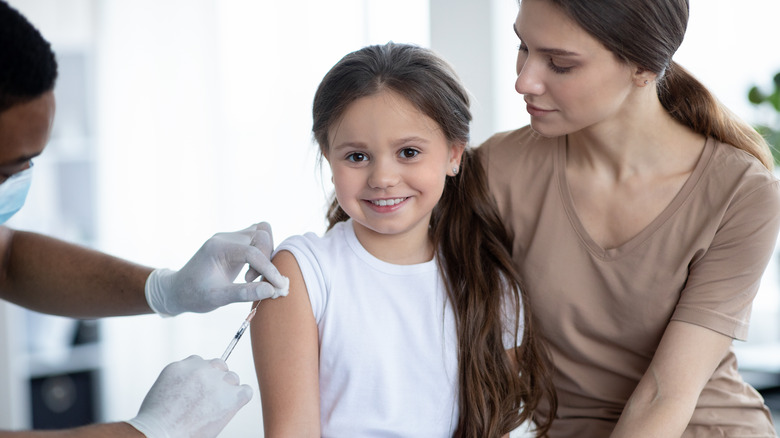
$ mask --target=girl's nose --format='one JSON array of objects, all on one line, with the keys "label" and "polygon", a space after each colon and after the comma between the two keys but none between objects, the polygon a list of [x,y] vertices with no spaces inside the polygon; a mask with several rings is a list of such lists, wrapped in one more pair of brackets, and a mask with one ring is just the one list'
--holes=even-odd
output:
[{"label": "girl's nose", "polygon": [[384,160],[378,160],[373,163],[368,181],[369,187],[376,189],[383,189],[395,186],[400,182],[400,174],[395,163],[389,163]]}]

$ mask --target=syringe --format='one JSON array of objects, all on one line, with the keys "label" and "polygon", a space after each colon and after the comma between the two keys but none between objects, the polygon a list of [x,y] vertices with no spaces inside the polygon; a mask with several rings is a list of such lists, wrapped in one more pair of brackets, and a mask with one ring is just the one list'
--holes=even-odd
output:
[{"label": "syringe", "polygon": [[256,312],[257,306],[255,306],[246,318],[222,355],[220,360],[226,361],[228,357],[229,357],[238,341],[241,337],[246,329],[249,325],[251,320],[254,316]]}]

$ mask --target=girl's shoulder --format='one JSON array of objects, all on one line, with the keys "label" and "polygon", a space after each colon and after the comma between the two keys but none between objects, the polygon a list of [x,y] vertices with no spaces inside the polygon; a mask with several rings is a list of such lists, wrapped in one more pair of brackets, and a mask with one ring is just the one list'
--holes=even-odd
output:
[{"label": "girl's shoulder", "polygon": [[299,259],[299,265],[302,257],[324,260],[334,257],[347,246],[348,236],[351,226],[348,222],[340,222],[322,235],[312,232],[308,232],[304,234],[290,236],[284,239],[275,249],[274,255],[280,251],[289,251]]},{"label": "girl's shoulder", "polygon": [[351,225],[347,222],[341,222],[320,236],[313,232],[288,237],[279,244],[274,253],[274,258],[280,251],[286,251],[292,255],[306,289],[311,307],[317,321],[321,320],[324,310],[329,299],[330,287],[333,278],[339,275],[340,270],[352,263],[351,253],[348,242],[348,230],[351,230]]}]

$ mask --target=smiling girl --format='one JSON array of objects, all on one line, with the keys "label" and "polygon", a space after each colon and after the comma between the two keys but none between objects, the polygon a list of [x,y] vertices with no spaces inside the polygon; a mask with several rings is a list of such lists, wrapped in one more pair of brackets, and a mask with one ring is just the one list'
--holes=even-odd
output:
[{"label": "smiling girl", "polygon": [[[346,56],[331,69],[318,88],[313,105],[314,135],[332,172],[336,198],[329,213],[330,229],[321,238],[311,233],[288,239],[279,246],[272,262],[291,280],[289,297],[261,305],[251,328],[254,355],[262,399],[265,436],[382,437],[495,437],[507,434],[527,420],[541,399],[554,400],[544,351],[534,333],[532,321],[506,246],[510,243],[488,192],[481,164],[467,147],[470,117],[468,96],[449,67],[431,52],[418,46],[391,44],[363,48]],[[553,413],[539,420],[539,436],[546,431]]]}]

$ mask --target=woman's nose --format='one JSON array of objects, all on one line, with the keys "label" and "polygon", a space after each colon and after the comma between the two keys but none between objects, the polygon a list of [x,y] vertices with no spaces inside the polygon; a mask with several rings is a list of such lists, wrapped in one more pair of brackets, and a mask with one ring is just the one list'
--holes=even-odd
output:
[{"label": "woman's nose", "polygon": [[517,73],[517,77],[515,83],[515,88],[518,93],[524,95],[541,95],[544,91],[544,86],[537,66],[526,61],[522,64],[518,60]]}]

